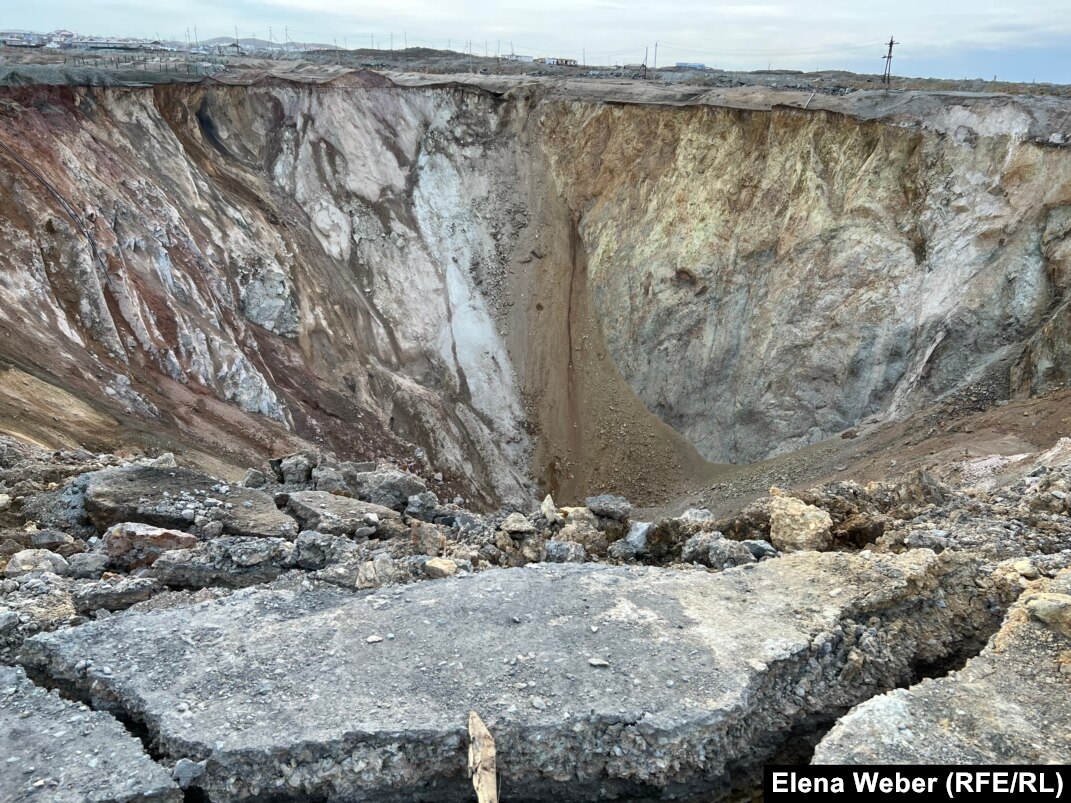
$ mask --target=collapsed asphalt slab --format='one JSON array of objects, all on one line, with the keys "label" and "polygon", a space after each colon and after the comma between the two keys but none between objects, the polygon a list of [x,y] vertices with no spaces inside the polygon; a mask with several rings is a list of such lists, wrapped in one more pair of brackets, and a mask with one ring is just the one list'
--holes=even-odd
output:
[{"label": "collapsed asphalt slab", "polygon": [[912,681],[915,664],[939,660],[971,634],[996,627],[993,610],[1003,604],[973,582],[979,566],[969,558],[917,550],[901,556],[800,553],[719,573],[635,567],[540,565],[355,594],[332,590],[247,589],[216,601],[143,613],[134,611],[26,641],[24,663],[64,689],[145,725],[155,750],[170,760],[204,761],[205,773],[193,782],[211,800],[470,800],[466,770],[466,722],[470,709],[482,715],[496,741],[504,800],[582,800],[721,794],[776,751],[795,728],[846,710],[880,691]]},{"label": "collapsed asphalt slab", "polygon": [[1071,571],[1064,571],[1044,590],[1027,592],[1011,609],[1004,624],[982,653],[969,661],[963,669],[944,677],[927,680],[909,689],[899,689],[863,703],[842,718],[816,748],[814,764],[1071,764]]},{"label": "collapsed asphalt slab", "polygon": [[8,803],[27,801],[118,803],[129,801],[181,801],[183,796],[166,771],[145,753],[142,744],[109,714],[90,710],[81,704],[68,701],[30,682],[21,668],[0,665],[0,799]]}]

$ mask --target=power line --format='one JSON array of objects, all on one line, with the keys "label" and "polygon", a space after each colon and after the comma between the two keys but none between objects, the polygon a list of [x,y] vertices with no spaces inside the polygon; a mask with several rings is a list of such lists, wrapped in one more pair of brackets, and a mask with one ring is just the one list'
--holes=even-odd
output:
[{"label": "power line", "polygon": [[891,85],[891,67],[893,56],[893,49],[895,45],[900,43],[895,41],[893,36],[890,36],[888,44],[888,51],[887,55],[883,56],[886,62],[884,73],[882,79],[882,83],[886,85]]}]

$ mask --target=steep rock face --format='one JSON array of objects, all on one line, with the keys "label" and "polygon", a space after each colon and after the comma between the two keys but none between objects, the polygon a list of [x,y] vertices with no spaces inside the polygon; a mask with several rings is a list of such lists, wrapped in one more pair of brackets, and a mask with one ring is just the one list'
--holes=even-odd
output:
[{"label": "steep rock face", "polygon": [[560,104],[542,120],[559,185],[580,217],[593,295],[614,361],[649,408],[685,435],[709,460],[754,460],[814,442],[872,415],[899,416],[1001,363],[1001,378],[1018,361],[1022,340],[1032,338],[1026,361],[1017,367],[1017,387],[1034,393],[1066,378],[1067,310],[1050,315],[1066,294],[1071,153],[1021,140],[1002,108],[961,112],[936,131],[782,108],[771,111]]},{"label": "steep rock face", "polygon": [[[494,268],[508,255],[511,237],[526,224],[494,195],[517,155],[493,136],[497,123],[488,99],[475,93],[377,90],[169,86],[153,91],[68,89],[27,93],[9,106],[0,137],[7,143],[2,230],[5,270],[0,315],[14,339],[5,350],[13,363],[59,376],[98,368],[85,384],[120,390],[128,410],[170,424],[172,382],[219,398],[356,455],[411,442],[428,448],[437,467],[470,479],[470,490],[485,499],[517,497],[526,485],[527,438],[520,428],[520,398],[510,362],[477,285],[478,268]],[[467,222],[482,212],[499,217],[483,225]]]},{"label": "steep rock face", "polygon": [[522,499],[536,482],[565,502],[602,490],[623,491],[639,503],[660,501],[687,479],[708,479],[718,470],[706,462],[754,460],[810,443],[871,417],[900,417],[939,395],[984,378],[997,394],[1039,392],[1067,381],[1071,160],[1068,149],[1034,143],[1035,128],[998,103],[942,101],[942,112],[921,126],[909,115],[866,120],[828,112],[593,103],[521,89],[497,96],[469,86],[303,85],[267,80],[252,86],[207,84],[145,88],[31,87],[5,90],[0,107],[0,313],[0,415],[4,430],[47,444],[192,443],[208,458],[241,463],[320,442],[347,458],[410,457],[422,446],[432,467],[479,504]]}]

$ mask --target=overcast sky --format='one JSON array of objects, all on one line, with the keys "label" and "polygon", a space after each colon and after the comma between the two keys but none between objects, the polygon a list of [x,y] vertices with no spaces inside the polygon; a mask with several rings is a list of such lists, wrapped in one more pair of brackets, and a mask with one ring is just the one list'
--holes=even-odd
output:
[{"label": "overcast sky", "polygon": [[283,38],[361,46],[389,47],[392,32],[395,48],[408,44],[463,49],[470,40],[476,52],[514,49],[517,53],[585,57],[594,64],[641,62],[647,46],[652,61],[657,40],[659,65],[692,60],[723,68],[847,69],[880,73],[884,42],[893,34],[900,43],[895,50],[894,73],[913,76],[976,77],[1071,83],[1071,1],[1061,0],[989,2],[985,0],[893,0],[881,4],[849,0],[769,0],[765,2],[698,0],[513,0],[504,4],[480,0],[163,0],[0,0],[0,27],[46,31],[63,27],[82,33],[184,38],[195,29],[200,40],[220,36],[249,36]]}]

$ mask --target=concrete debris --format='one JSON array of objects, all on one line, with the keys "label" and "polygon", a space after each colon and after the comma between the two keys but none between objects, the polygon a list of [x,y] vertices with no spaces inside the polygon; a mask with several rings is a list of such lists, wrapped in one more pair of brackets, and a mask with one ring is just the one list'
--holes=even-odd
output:
[{"label": "concrete debris", "polygon": [[832,543],[831,529],[833,520],[826,511],[792,497],[784,496],[774,496],[769,502],[770,520],[769,539],[772,545],[780,551],[815,550],[828,549]]},{"label": "concrete debris", "polygon": [[373,471],[361,472],[344,469],[344,475],[350,488],[359,499],[399,511],[403,511],[408,503],[409,497],[427,491],[425,483],[418,476],[393,468],[382,468]]},{"label": "concrete debris", "polygon": [[540,508],[541,514],[549,525],[559,525],[565,522],[557,508],[551,495],[547,494],[541,503]]},{"label": "concrete debris", "polygon": [[62,556],[45,549],[28,549],[17,552],[9,558],[5,570],[5,576],[9,578],[19,577],[30,574],[37,574],[46,572],[62,576],[68,574],[69,564]]},{"label": "concrete debris", "polygon": [[621,496],[609,495],[589,496],[585,501],[586,507],[598,516],[619,521],[626,521],[631,513],[632,507],[628,500]]},{"label": "concrete debris", "polygon": [[218,523],[225,534],[239,536],[294,538],[298,531],[297,522],[277,509],[271,496],[253,489],[224,485],[212,477],[187,469],[168,469],[137,466],[126,466],[93,473],[87,479],[85,494],[85,511],[100,533],[115,524],[137,522],[165,528],[180,529]]},{"label": "concrete debris", "polygon": [[499,526],[501,530],[521,540],[525,535],[536,532],[536,525],[520,513],[515,512],[508,515]]},{"label": "concrete debris", "polygon": [[72,592],[72,599],[75,610],[80,614],[87,614],[99,610],[116,611],[128,608],[135,604],[149,599],[161,589],[156,579],[145,577],[129,577],[113,576],[108,579],[74,585]]},{"label": "concrete debris", "polygon": [[286,508],[300,523],[302,528],[335,535],[343,535],[361,538],[375,537],[386,538],[404,534],[408,529],[401,524],[401,515],[393,509],[381,505],[319,491],[302,491],[287,494]]},{"label": "concrete debris", "polygon": [[128,571],[150,565],[164,552],[177,549],[192,549],[200,543],[196,537],[180,531],[131,522],[114,525],[106,530],[103,537],[104,549],[113,564],[118,568]]},{"label": "concrete debris", "polygon": [[545,543],[545,558],[547,562],[556,563],[581,563],[585,561],[586,551],[583,545],[575,542],[553,539]]}]

